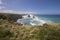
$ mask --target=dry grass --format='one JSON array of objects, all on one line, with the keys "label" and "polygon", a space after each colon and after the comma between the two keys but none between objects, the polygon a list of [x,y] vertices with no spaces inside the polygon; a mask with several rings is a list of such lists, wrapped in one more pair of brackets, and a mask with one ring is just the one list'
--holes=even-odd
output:
[{"label": "dry grass", "polygon": [[5,20],[1,20],[0,23],[0,40],[60,40],[60,25],[54,26],[56,25],[49,25],[45,24],[42,26],[23,26],[15,23],[11,21]]}]

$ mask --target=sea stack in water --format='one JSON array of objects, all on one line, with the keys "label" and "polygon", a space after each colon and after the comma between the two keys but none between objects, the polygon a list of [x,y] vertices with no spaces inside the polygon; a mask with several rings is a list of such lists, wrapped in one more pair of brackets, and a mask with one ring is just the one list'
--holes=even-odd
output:
[{"label": "sea stack in water", "polygon": [[27,16],[30,17],[30,15]]},{"label": "sea stack in water", "polygon": [[35,16],[32,17],[35,18]]},{"label": "sea stack in water", "polygon": [[28,17],[33,18],[34,18],[36,17],[32,15],[28,15]]}]

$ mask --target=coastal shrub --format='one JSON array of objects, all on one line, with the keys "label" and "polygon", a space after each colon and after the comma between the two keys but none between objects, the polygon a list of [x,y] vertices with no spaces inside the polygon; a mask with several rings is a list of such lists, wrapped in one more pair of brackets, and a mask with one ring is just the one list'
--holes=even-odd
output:
[{"label": "coastal shrub", "polygon": [[[56,25],[44,24],[43,26],[22,26],[13,22],[11,22],[6,20],[5,22],[4,21],[2,21],[4,23],[0,24],[0,40],[2,38],[8,37],[9,40],[11,40],[12,39],[12,40],[60,40],[60,26],[55,26]],[[11,39],[10,39],[11,36]],[[7,38],[6,38],[7,39]],[[13,38],[13,39],[12,38]]]},{"label": "coastal shrub", "polygon": [[7,17],[9,21],[11,21],[15,22],[19,19],[24,18],[20,15],[6,15],[9,17]]},{"label": "coastal shrub", "polygon": [[8,18],[4,15],[0,14],[0,19],[6,19]]},{"label": "coastal shrub", "polygon": [[47,40],[60,40],[60,31],[56,30],[54,30],[50,31],[50,33],[48,35]]},{"label": "coastal shrub", "polygon": [[0,38],[5,38],[3,37],[10,36],[8,37],[12,36],[12,33],[8,30],[1,26],[0,27]]},{"label": "coastal shrub", "polygon": [[57,28],[58,26],[57,27],[53,25],[44,24],[41,28],[40,26],[40,28],[37,32],[37,38],[38,36],[37,40],[60,40],[60,29]]}]

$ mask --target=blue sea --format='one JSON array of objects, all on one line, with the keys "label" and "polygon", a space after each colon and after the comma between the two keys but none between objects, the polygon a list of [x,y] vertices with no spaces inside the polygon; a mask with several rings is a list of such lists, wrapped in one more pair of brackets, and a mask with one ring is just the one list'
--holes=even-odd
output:
[{"label": "blue sea", "polygon": [[60,25],[60,15],[30,15],[30,16],[29,18],[27,14],[25,17],[24,15],[22,19],[18,19],[17,22],[18,23],[20,23],[26,25],[42,25],[46,23],[51,23],[49,24],[54,23],[59,23]]},{"label": "blue sea", "polygon": [[55,23],[60,23],[60,15],[40,15],[36,14],[35,16],[36,16],[43,20],[49,21]]}]

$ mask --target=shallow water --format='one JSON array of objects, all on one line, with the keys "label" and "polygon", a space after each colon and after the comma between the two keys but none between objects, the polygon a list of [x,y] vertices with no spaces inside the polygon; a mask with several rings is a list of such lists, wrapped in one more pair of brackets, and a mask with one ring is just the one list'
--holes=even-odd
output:
[{"label": "shallow water", "polygon": [[18,19],[17,22],[17,23],[21,23],[25,25],[42,25],[47,22],[45,22],[45,21],[40,19],[36,16],[35,15],[33,19],[33,15],[29,15],[31,16],[29,17],[26,15],[25,17],[24,15],[22,19]]}]

